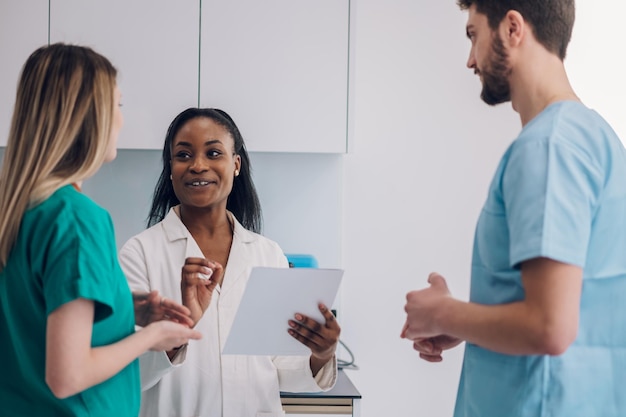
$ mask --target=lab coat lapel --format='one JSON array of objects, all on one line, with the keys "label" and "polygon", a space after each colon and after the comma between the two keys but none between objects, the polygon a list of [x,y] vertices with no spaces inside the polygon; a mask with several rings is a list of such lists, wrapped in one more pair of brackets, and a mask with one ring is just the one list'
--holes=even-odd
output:
[{"label": "lab coat lapel", "polygon": [[197,257],[204,258],[204,254],[203,254],[194,238],[180,219],[180,218],[176,213],[175,208],[171,208],[163,223],[166,234],[171,242],[181,239],[185,239],[186,243],[185,258],[192,257]]},{"label": "lab coat lapel", "polygon": [[246,261],[249,257],[249,243],[255,239],[255,235],[243,227],[231,213],[231,218],[234,224],[234,230],[233,239],[224,278],[222,285],[222,296],[239,284],[238,281],[248,278],[249,272],[249,262]]},{"label": "lab coat lapel", "polygon": [[[186,258],[191,257],[203,258],[205,257],[194,238],[180,219],[173,207],[166,217],[164,223],[164,228],[169,240],[173,241],[181,239],[186,239],[185,257],[182,261],[181,268],[183,267]],[[219,284],[216,288],[218,294],[221,290]]]}]

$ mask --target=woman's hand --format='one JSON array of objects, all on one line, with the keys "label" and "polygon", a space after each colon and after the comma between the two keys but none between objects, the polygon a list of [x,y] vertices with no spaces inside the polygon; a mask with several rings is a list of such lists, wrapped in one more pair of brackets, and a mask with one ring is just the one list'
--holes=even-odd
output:
[{"label": "woman's hand", "polygon": [[221,264],[203,258],[187,258],[181,272],[181,285],[182,301],[184,306],[188,307],[191,313],[191,319],[194,325],[199,321],[210,304],[213,292],[218,284],[222,283],[224,271]]},{"label": "woman's hand", "polygon": [[197,340],[203,337],[201,333],[180,324],[168,321],[158,321],[151,324],[142,330],[153,332],[154,336],[154,342],[151,346],[150,350],[157,351],[170,351],[183,345],[187,344],[189,340]]},{"label": "woman's hand", "polygon": [[336,319],[332,313],[325,305],[320,303],[318,307],[325,319],[325,323],[321,324],[313,319],[299,313],[295,314],[295,320],[289,320],[288,323],[290,327],[288,331],[290,335],[311,349],[311,369],[314,376],[334,356],[339,338],[341,329]]},{"label": "woman's hand", "polygon": [[176,322],[184,325],[190,327],[195,324],[190,317],[191,312],[188,308],[172,300],[160,296],[157,290],[149,292],[132,292],[135,315],[135,323],[139,326],[144,327],[155,321],[168,320]]}]

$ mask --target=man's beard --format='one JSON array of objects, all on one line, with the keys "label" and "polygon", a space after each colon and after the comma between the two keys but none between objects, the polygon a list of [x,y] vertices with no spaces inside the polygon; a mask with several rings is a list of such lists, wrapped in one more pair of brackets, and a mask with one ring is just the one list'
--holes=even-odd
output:
[{"label": "man's beard", "polygon": [[507,64],[508,56],[504,48],[504,44],[498,34],[495,34],[493,39],[492,48],[492,55],[487,66],[481,71],[483,86],[481,93],[481,99],[489,105],[495,105],[510,101],[511,97],[510,90],[510,85],[508,79],[511,71]]}]

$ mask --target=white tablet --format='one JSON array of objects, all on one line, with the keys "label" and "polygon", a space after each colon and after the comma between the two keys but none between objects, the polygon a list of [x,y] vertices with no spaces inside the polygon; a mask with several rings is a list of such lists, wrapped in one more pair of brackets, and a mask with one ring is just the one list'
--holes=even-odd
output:
[{"label": "white tablet", "polygon": [[239,307],[222,352],[224,354],[255,355],[309,355],[311,350],[288,334],[288,320],[293,319],[296,313],[301,313],[323,323],[325,320],[318,308],[318,303],[322,302],[330,309],[334,303],[343,275],[343,270],[335,269],[254,267],[252,270]]}]

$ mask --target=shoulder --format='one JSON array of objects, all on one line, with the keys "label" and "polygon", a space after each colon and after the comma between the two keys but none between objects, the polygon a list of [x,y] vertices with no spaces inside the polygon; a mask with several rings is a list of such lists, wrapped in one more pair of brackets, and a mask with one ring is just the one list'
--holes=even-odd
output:
[{"label": "shoulder", "polygon": [[164,251],[168,251],[172,243],[178,240],[185,239],[188,237],[186,229],[175,213],[171,210],[164,219],[145,230],[133,236],[124,244],[120,250],[120,254],[124,255],[128,253],[160,253]]},{"label": "shoulder", "polygon": [[73,233],[84,237],[91,236],[108,236],[113,234],[113,225],[109,213],[87,196],[68,185],[57,190],[47,199],[26,211],[24,218],[24,223],[38,229],[44,228],[51,232],[56,231],[61,234],[71,235]]},{"label": "shoulder", "polygon": [[149,248],[158,246],[158,243],[166,241],[163,225],[163,220],[147,229],[133,236],[126,241],[120,250],[120,254],[122,255],[129,252],[144,252],[147,246]]},{"label": "shoulder", "polygon": [[552,104],[545,109],[524,127],[505,155],[505,159],[518,159],[523,161],[526,165],[531,162],[548,164],[552,165],[565,161],[575,160],[594,168],[599,169],[612,151],[617,147],[622,147],[621,143],[610,126],[598,113],[579,102],[567,101]]},{"label": "shoulder", "polygon": [[236,239],[242,243],[247,244],[271,248],[276,248],[280,249],[279,245],[274,241],[260,234],[247,229],[243,227],[239,221],[231,213],[231,218],[234,224],[234,235]]},{"label": "shoulder", "polygon": [[67,185],[58,189],[47,199],[31,209],[32,212],[45,216],[57,216],[61,214],[72,215],[94,215],[99,218],[102,217],[109,218],[108,212],[86,195],[74,189],[71,185]]},{"label": "shoulder", "polygon": [[252,231],[246,229],[233,217],[235,226],[234,229],[234,239],[233,244],[240,245],[246,247],[250,254],[265,259],[270,259],[275,263],[279,265],[287,265],[288,263],[283,251],[278,243],[273,240]]},{"label": "shoulder", "polygon": [[516,147],[521,148],[528,144],[564,145],[579,149],[592,148],[603,142],[603,139],[615,140],[616,136],[609,124],[595,111],[587,107],[583,103],[572,101],[566,101],[551,104],[524,127],[515,143]]}]

